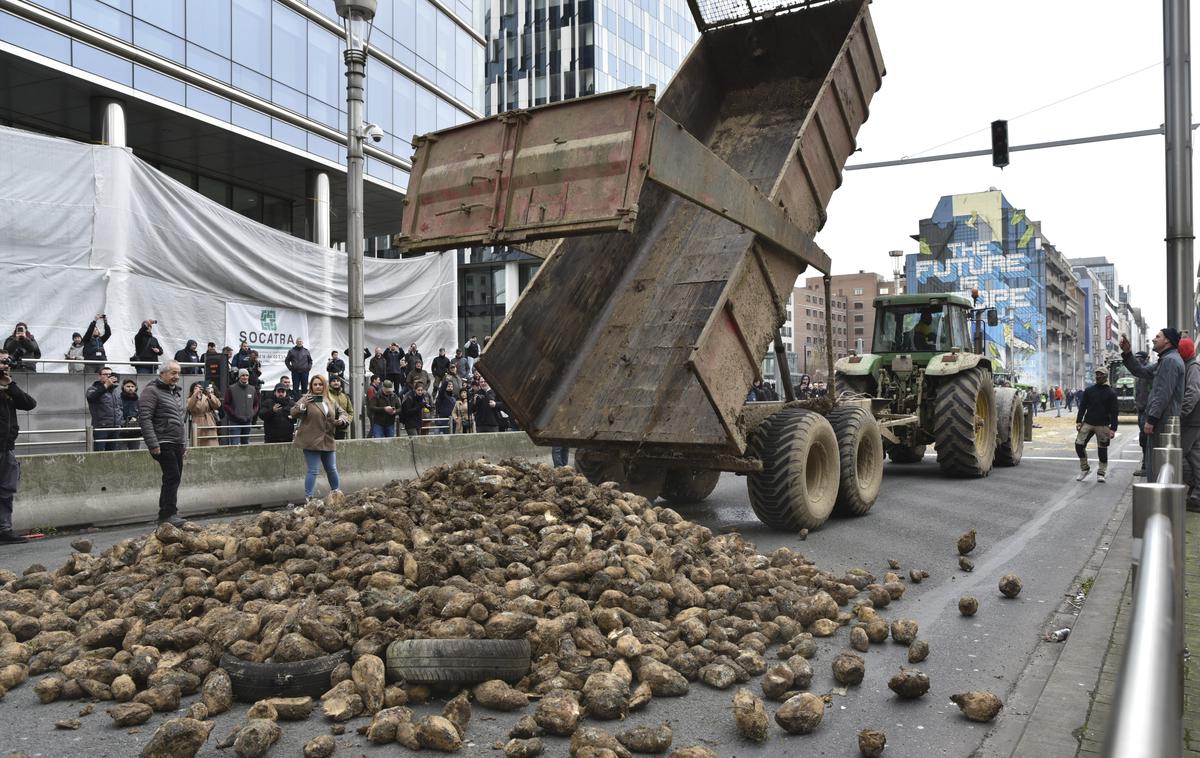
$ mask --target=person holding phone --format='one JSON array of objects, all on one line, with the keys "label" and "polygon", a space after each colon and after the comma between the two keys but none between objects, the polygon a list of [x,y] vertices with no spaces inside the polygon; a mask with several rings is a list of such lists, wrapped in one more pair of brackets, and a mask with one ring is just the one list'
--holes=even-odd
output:
[{"label": "person holding phone", "polygon": [[87,361],[101,361],[106,362],[108,359],[104,345],[112,335],[112,331],[105,314],[99,312],[89,324],[83,335],[83,359]]},{"label": "person holding phone", "polygon": [[290,415],[301,420],[292,444],[303,451],[307,467],[304,485],[306,498],[312,500],[314,493],[318,469],[323,466],[331,491],[340,492],[340,480],[336,465],[336,430],[349,425],[349,418],[338,404],[327,398],[328,384],[324,375],[315,375],[309,379],[308,390],[290,410]]},{"label": "person holding phone", "polygon": [[134,337],[135,350],[132,361],[145,364],[134,367],[137,373],[152,374],[163,353],[161,345],[152,331],[153,327],[158,323],[156,319],[146,319]]},{"label": "person holding phone", "polygon": [[196,381],[189,386],[187,405],[187,409],[196,430],[197,446],[218,446],[218,428],[215,414],[222,406],[222,401],[214,384]]}]

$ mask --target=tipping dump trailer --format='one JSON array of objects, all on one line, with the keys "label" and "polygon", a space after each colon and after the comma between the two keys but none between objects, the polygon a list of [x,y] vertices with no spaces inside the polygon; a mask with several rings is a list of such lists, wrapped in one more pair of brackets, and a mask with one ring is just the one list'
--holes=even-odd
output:
[{"label": "tipping dump trailer", "polygon": [[864,514],[877,496],[883,466],[880,435],[870,411],[860,406],[813,407],[804,403],[745,404],[747,392],[783,322],[795,280],[809,265],[828,274],[830,260],[813,242],[885,71],[865,0],[756,4],[690,0],[702,35],[657,102],[652,88],[639,88],[508,113],[417,138],[400,245],[407,250],[432,250],[474,244],[510,244],[562,236],[482,354],[478,368],[536,443],[577,447],[577,465],[593,480],[615,480],[640,494],[688,503],[708,496],[722,470],[748,474],[751,505],[761,520],[779,529],[815,528],[833,511]]}]

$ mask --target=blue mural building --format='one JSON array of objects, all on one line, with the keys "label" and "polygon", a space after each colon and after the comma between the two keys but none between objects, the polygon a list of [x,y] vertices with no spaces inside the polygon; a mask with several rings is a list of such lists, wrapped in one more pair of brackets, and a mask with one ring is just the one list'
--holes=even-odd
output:
[{"label": "blue mural building", "polygon": [[918,252],[906,257],[906,275],[909,291],[923,293],[956,293],[969,296],[973,288],[979,288],[981,307],[996,307],[1000,324],[985,328],[985,352],[1025,382],[1042,386],[1083,386],[1077,381],[1084,367],[1080,358],[1080,294],[1069,263],[1043,235],[1040,222],[1030,218],[1025,210],[1013,206],[998,189],[983,192],[942,196],[930,217],[921,221],[917,236]]}]

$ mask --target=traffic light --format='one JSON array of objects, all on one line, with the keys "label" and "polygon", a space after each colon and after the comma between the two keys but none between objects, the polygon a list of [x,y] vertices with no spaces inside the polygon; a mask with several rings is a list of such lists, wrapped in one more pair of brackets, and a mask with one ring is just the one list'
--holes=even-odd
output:
[{"label": "traffic light", "polygon": [[1007,120],[995,120],[991,124],[992,163],[996,167],[1002,168],[1009,165],[1009,148]]}]

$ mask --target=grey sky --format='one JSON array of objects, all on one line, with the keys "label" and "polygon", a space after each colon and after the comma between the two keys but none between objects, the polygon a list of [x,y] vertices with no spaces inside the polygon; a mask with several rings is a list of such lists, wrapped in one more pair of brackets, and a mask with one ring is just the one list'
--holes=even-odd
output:
[{"label": "grey sky", "polygon": [[[871,162],[910,156],[988,148],[990,121],[1008,118],[1011,145],[1158,127],[1163,121],[1161,2],[1029,0],[876,0],[871,9],[888,74],[858,137],[861,150],[849,162]],[[1142,308],[1153,334],[1165,321],[1165,251],[1164,158],[1162,137],[1145,138],[1013,154],[1008,169],[993,168],[989,157],[845,173],[844,182],[829,204],[829,221],[816,240],[832,258],[834,274],[865,269],[890,274],[889,249],[915,252],[918,220],[930,216],[940,195],[1001,189],[1012,204],[1043,223],[1043,233],[1068,257],[1104,255],[1116,264],[1119,283],[1132,286],[1134,305]],[[1029,115],[1018,115],[1149,66],[1145,71]],[[927,149],[977,130],[977,134],[932,150]],[[1193,46],[1197,45],[1193,12]]]}]

